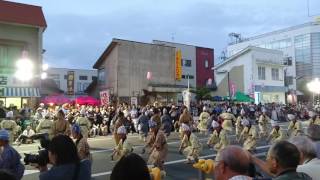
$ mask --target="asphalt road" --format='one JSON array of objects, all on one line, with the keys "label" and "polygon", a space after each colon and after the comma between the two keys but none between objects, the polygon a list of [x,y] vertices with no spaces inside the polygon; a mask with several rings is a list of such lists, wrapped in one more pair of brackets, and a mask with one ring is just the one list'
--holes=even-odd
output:
[{"label": "asphalt road", "polygon": [[[112,169],[116,162],[110,160],[110,156],[112,152],[114,146],[114,142],[111,136],[100,136],[102,137],[91,138],[88,140],[91,147],[91,151],[93,155],[92,179],[97,180],[104,180],[109,179]],[[169,149],[169,153],[165,164],[166,176],[165,180],[193,180],[198,179],[198,171],[191,166],[190,164],[186,164],[185,157],[179,154],[178,151],[179,144],[180,142],[177,133],[173,133],[168,139]],[[208,148],[205,144],[207,140],[208,136],[198,134],[199,139],[203,142],[203,151],[201,155],[202,158],[207,159],[209,158],[214,159],[216,151]],[[129,134],[128,139],[134,146],[134,152],[140,154],[143,145],[145,144],[139,139],[137,134]],[[33,180],[38,179],[39,174],[38,170],[30,166],[26,166],[25,176],[24,174],[23,180]],[[37,143],[29,145],[22,145],[16,148],[23,157],[23,153],[37,153],[38,144]],[[269,147],[264,140],[259,140],[256,155],[264,159]],[[144,159],[148,159],[146,154],[142,156]],[[281,126],[287,127],[287,123],[285,123]],[[211,178],[212,174],[207,177]]]}]

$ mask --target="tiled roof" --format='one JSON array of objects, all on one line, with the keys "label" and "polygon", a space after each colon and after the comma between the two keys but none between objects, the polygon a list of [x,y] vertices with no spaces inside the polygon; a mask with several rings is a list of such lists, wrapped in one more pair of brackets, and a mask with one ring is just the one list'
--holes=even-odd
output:
[{"label": "tiled roof", "polygon": [[0,22],[13,23],[19,24],[28,25],[39,27],[47,27],[46,21],[41,7],[39,6],[30,5],[26,4],[12,2],[0,0]]}]

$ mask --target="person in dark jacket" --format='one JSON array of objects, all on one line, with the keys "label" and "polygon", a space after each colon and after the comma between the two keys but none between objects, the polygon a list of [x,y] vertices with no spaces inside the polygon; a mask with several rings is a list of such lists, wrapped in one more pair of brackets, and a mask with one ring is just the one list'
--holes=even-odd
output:
[{"label": "person in dark jacket", "polygon": [[145,110],[147,109],[143,109],[141,114],[138,119],[138,129],[140,136],[140,138],[144,140],[144,142],[146,142],[146,138],[148,134],[149,130],[149,120],[148,111]]},{"label": "person in dark jacket", "polygon": [[169,136],[172,129],[172,122],[171,118],[168,113],[167,111],[168,110],[164,108],[163,111],[163,115],[161,117],[162,130],[163,130],[167,137]]},{"label": "person in dark jacket", "polygon": [[80,162],[76,146],[70,137],[65,135],[56,135],[52,140],[50,144],[48,149],[49,153],[48,152],[50,162],[53,166],[48,171],[47,165],[39,167],[40,172],[39,179],[42,180],[91,180],[91,164],[89,160],[84,160]]}]

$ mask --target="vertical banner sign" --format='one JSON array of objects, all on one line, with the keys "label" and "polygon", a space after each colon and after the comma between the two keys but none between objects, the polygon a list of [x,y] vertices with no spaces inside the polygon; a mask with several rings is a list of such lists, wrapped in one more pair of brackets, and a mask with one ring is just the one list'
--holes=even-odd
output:
[{"label": "vertical banner sign", "polygon": [[230,82],[231,92],[231,97],[234,98],[235,97],[236,89],[236,84],[232,82]]},{"label": "vertical banner sign", "polygon": [[131,97],[131,105],[136,105],[137,106],[138,105],[138,101],[137,97]]},{"label": "vertical banner sign", "polygon": [[74,75],[74,71],[68,71],[67,74],[67,94],[70,95],[74,95],[74,81],[75,77]]},{"label": "vertical banner sign", "polygon": [[110,100],[109,102],[109,100],[110,96],[109,91],[101,91],[100,94],[101,105],[109,105]]},{"label": "vertical banner sign", "polygon": [[176,68],[176,80],[181,80],[182,76],[182,67],[181,63],[182,57],[181,51],[179,48],[176,52],[175,66]]},{"label": "vertical banner sign", "polygon": [[4,96],[4,88],[7,86],[8,80],[7,76],[1,75],[0,76],[0,97],[3,96]]}]

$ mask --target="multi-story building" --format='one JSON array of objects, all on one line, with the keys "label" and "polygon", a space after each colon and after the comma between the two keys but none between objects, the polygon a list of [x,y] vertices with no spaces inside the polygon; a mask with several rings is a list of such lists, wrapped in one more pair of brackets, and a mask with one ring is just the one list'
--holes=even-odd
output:
[{"label": "multi-story building", "polygon": [[72,73],[74,77],[71,84],[72,84],[73,88],[71,88],[74,92],[68,95],[74,96],[73,95],[77,96],[78,95],[84,95],[87,88],[96,78],[97,80],[97,70],[78,69],[58,68],[52,68],[50,67],[47,72],[48,74],[48,78],[54,80],[58,88],[59,88],[67,94],[68,94],[68,74]]},{"label": "multi-story building", "polygon": [[217,85],[217,91],[214,92],[214,95],[223,96],[229,96],[234,97],[237,91],[254,97],[257,103],[270,103],[272,102],[285,103],[285,93],[286,89],[284,86],[284,70],[285,66],[282,64],[283,54],[281,51],[255,47],[249,45],[248,47],[231,56],[223,62],[215,66],[215,77]]},{"label": "multi-story building", "polygon": [[189,81],[190,87],[196,88],[197,87],[204,87],[208,86],[208,82],[214,82],[214,74],[212,69],[214,65],[214,50],[210,48],[200,47],[192,45],[183,44],[179,43],[163,41],[158,40],[154,40],[153,43],[156,44],[160,44],[174,47],[178,50],[181,50],[182,54],[182,59],[181,63],[182,67],[182,79],[179,81],[177,81],[177,84],[187,86]]},{"label": "multi-story building", "polygon": [[98,69],[98,76],[97,91],[101,91],[108,90],[112,96],[117,97],[117,100],[123,102],[130,102],[130,98],[137,97],[139,102],[143,104],[148,102],[152,102],[156,101],[165,103],[177,101],[177,94],[187,87],[178,83],[176,79],[176,63],[175,59],[176,51],[175,47],[151,43],[146,43],[117,39],[113,39],[112,41],[93,66],[93,68]]},{"label": "multi-story building", "polygon": [[[34,106],[39,99],[40,95],[39,86],[40,88],[40,74],[42,70],[43,37],[43,33],[47,25],[43,12],[41,7],[37,6],[5,1],[0,1],[0,100],[4,102],[6,106],[14,105],[20,108],[22,104],[27,104],[30,106]],[[27,58],[31,61],[33,68],[32,72],[30,72],[34,78],[23,82],[19,80],[15,77],[16,67],[16,62],[23,57],[23,58]]]},{"label": "multi-story building", "polygon": [[228,58],[240,51],[249,46],[255,46],[270,49],[276,49],[282,51],[284,55],[284,59],[280,61],[286,65],[285,72],[285,81],[289,91],[299,89],[299,80],[308,80],[312,78],[320,76],[320,24],[317,22],[311,22],[303,24],[294,26],[263,34],[249,38],[241,39],[234,43],[229,44],[227,48],[227,52]]}]

